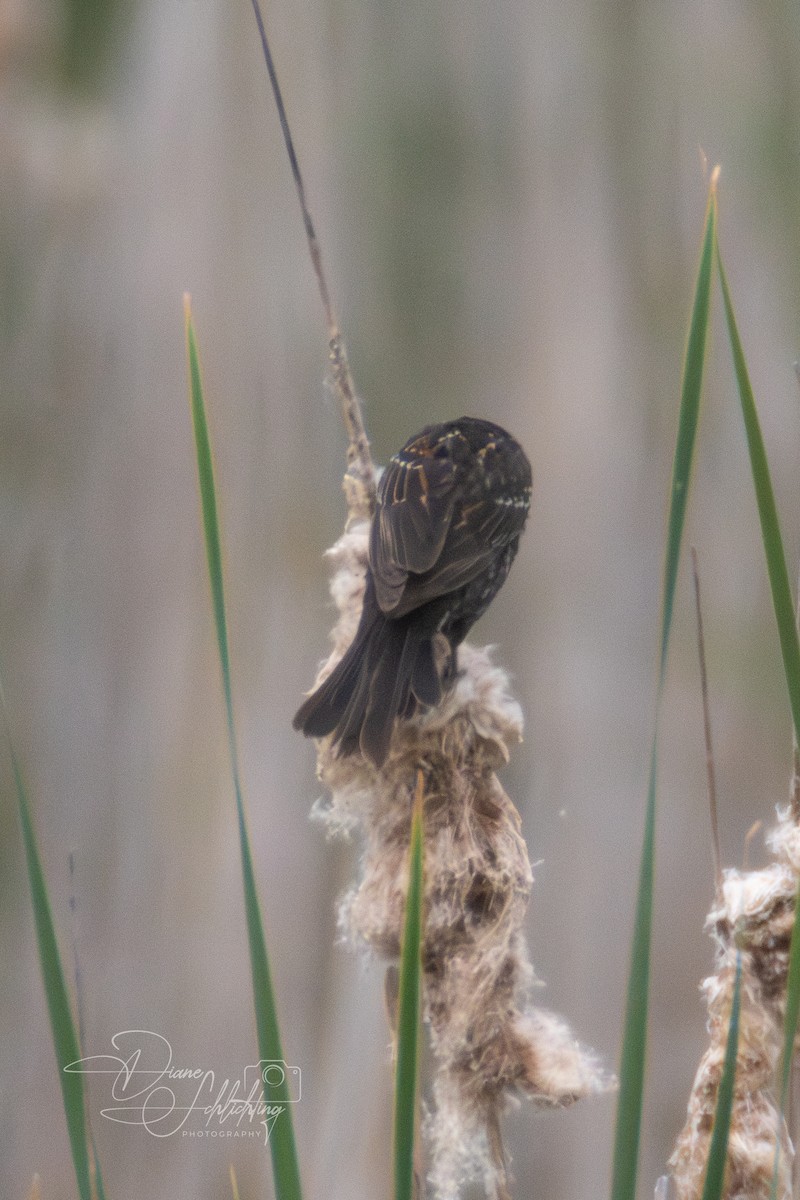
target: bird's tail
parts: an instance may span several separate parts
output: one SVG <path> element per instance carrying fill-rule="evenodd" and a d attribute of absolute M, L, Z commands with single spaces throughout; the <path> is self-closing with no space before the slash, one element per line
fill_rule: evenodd
<path fill-rule="evenodd" d="M 442 686 L 436 665 L 431 635 L 416 618 L 389 619 L 381 611 L 375 598 L 372 580 L 368 578 L 361 620 L 354 641 L 332 673 L 296 712 L 293 725 L 307 736 L 322 737 L 334 732 L 334 744 L 342 756 L 359 751 L 380 767 L 388 755 L 395 718 L 412 716 L 419 705 L 432 706 L 441 700 Z"/>

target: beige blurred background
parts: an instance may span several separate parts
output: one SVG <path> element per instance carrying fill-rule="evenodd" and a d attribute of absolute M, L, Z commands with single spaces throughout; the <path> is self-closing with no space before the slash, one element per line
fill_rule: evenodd
<path fill-rule="evenodd" d="M 86 1052 L 104 1054 L 117 1030 L 145 1027 L 170 1039 L 176 1060 L 234 1077 L 256 1057 L 234 812 L 202 542 L 185 379 L 181 294 L 192 291 L 221 489 L 237 714 L 250 821 L 288 1060 L 303 1070 L 296 1131 L 308 1197 L 367 1200 L 390 1194 L 390 1077 L 379 968 L 336 943 L 335 902 L 356 868 L 357 847 L 329 843 L 307 814 L 317 795 L 312 746 L 290 730 L 291 717 L 325 650 L 330 618 L 322 553 L 342 528 L 343 432 L 325 387 L 325 329 L 251 12 L 246 0 L 142 0 L 126 6 L 75 0 L 3 0 L 0 24 L 0 655 L 67 964 L 80 955 Z M 497 419 L 523 440 L 535 467 L 535 511 L 509 583 L 475 631 L 514 672 L 528 733 L 503 778 L 521 813 L 537 878 L 527 926 L 543 996 L 616 1068 L 651 734 L 663 539 L 683 347 L 705 200 L 700 151 L 722 164 L 721 235 L 775 479 L 792 573 L 799 557 L 800 394 L 793 374 L 800 292 L 798 16 L 788 0 L 772 4 L 437 0 L 401 5 L 372 0 L 274 1 L 265 16 L 376 455 L 382 461 L 422 424 L 470 413 Z M 721 327 L 717 322 L 688 523 L 702 563 L 724 860 L 741 864 L 745 831 L 787 796 L 791 732 L 739 413 Z M 651 1032 L 640 1194 L 650 1195 L 680 1126 L 705 1031 L 698 986 L 712 959 L 702 922 L 713 890 L 691 589 L 683 562 L 662 732 Z M 45 1200 L 76 1195 L 38 965 L 8 758 L 0 753 L 0 919 L 2 1079 L 0 1195 L 23 1198 L 37 1170 Z M 109 1197 L 224 1197 L 233 1160 L 244 1196 L 271 1194 L 264 1148 L 155 1138 L 102 1119 L 103 1087 L 93 1089 L 92 1115 Z M 604 1098 L 558 1114 L 523 1108 L 506 1121 L 520 1196 L 587 1200 L 607 1191 L 615 1103 Z"/>

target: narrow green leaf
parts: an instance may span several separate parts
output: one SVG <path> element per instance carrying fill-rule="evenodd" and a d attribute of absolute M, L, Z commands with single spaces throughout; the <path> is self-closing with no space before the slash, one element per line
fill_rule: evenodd
<path fill-rule="evenodd" d="M 620 1088 L 617 1109 L 611 1200 L 631 1200 L 635 1197 L 645 1072 L 653 897 L 657 749 L 655 736 L 652 745 L 644 834 L 639 877 L 620 1069 Z"/>
<path fill-rule="evenodd" d="M 780 1099 L 781 1114 L 785 1112 L 794 1050 L 794 1044 L 800 1010 L 800 931 L 800 919 L 797 914 L 800 910 L 800 891 L 795 898 L 795 914 L 790 945 L 786 1008 L 784 1030 L 784 1045 L 781 1078 Z"/>
<path fill-rule="evenodd" d="M 262 1060 L 283 1064 L 283 1052 L 246 821 L 240 775 L 234 718 L 220 536 L 211 447 L 204 402 L 198 351 L 188 295 L 185 299 L 186 336 L 191 408 L 197 459 L 206 551 L 223 685 L 230 756 L 237 813 L 259 1055 Z M 290 1091 L 288 1075 L 268 1068 L 263 1079 L 265 1102 L 285 1107 L 274 1124 L 269 1138 L 275 1189 L 278 1200 L 301 1200 L 301 1188 L 290 1104 L 299 1097 Z"/>
<path fill-rule="evenodd" d="M 800 936 L 798 932 L 798 904 L 800 900 L 800 890 L 795 896 L 795 915 L 790 943 L 786 1008 L 784 1019 L 784 1044 L 779 1091 L 780 1118 L 777 1124 L 770 1196 L 772 1200 L 777 1200 L 781 1159 L 781 1124 L 786 1111 L 794 1049 L 794 1043 L 800 1005 Z"/>
<path fill-rule="evenodd" d="M 412 1200 L 414 1186 L 414 1145 L 417 1105 L 417 1088 L 420 1030 L 421 957 L 423 909 L 423 785 L 420 771 L 411 829 L 409 864 L 409 878 L 400 969 L 394 1129 L 395 1200 Z"/>
<path fill-rule="evenodd" d="M 701 397 L 709 316 L 714 250 L 716 239 L 716 208 L 715 185 L 713 181 L 707 209 L 704 234 L 684 363 L 678 429 L 674 460 L 664 573 L 659 690 L 663 685 L 682 538 Z"/>
<path fill-rule="evenodd" d="M 0 681 L 0 706 L 8 740 L 33 907 L 38 949 L 74 1168 L 81 1200 L 105 1200 L 100 1170 L 93 1151 L 86 1115 L 85 1075 L 80 1071 L 67 1071 L 68 1067 L 79 1062 L 81 1055 L 59 952 L 46 883 L 21 770 L 11 738 L 10 725 L 2 685 Z"/>
<path fill-rule="evenodd" d="M 726 319 L 747 439 L 768 572 L 796 738 L 800 745 L 800 651 L 793 603 L 776 505 L 755 403 L 720 253 L 717 246 L 717 261 Z"/>
<path fill-rule="evenodd" d="M 790 702 L 796 742 L 800 745 L 800 646 L 783 542 L 761 429 L 720 250 L 717 245 L 717 261 L 731 350 L 744 421 L 770 585 Z M 800 1002 L 800 933 L 798 927 L 800 909 L 796 906 L 796 914 L 792 934 L 788 975 L 781 1091 L 781 1111 L 785 1108 Z"/>
<path fill-rule="evenodd" d="M 623 1038 L 611 1194 L 613 1200 L 635 1200 L 646 1052 L 655 851 L 658 720 L 665 678 L 667 656 L 694 448 L 699 416 L 709 316 L 716 218 L 713 181 L 707 211 L 684 365 L 665 552 L 659 666 L 649 778 Z"/>
<path fill-rule="evenodd" d="M 734 1095 L 737 1060 L 741 990 L 741 954 L 737 953 L 736 972 L 722 1077 L 720 1081 L 703 1191 L 701 1200 L 722 1200 L 729 1134 Z"/>

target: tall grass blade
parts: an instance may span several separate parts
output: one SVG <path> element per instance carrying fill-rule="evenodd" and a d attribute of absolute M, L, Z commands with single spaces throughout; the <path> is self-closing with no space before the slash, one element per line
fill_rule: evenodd
<path fill-rule="evenodd" d="M 737 952 L 737 964 L 723 1071 L 719 1087 L 713 1128 L 702 1196 L 702 1200 L 722 1200 L 729 1134 L 734 1095 L 737 1060 L 741 990 L 741 954 Z"/>
<path fill-rule="evenodd" d="M 664 571 L 659 691 L 663 686 L 685 516 L 688 499 L 690 476 L 700 408 L 710 306 L 714 248 L 716 241 L 716 202 L 714 177 L 711 186 L 690 326 L 684 362 L 678 429 L 673 467 L 671 496 Z"/>
<path fill-rule="evenodd" d="M 746 433 L 769 578 L 793 720 L 796 741 L 800 745 L 800 647 L 784 549 L 762 434 L 720 251 L 717 246 L 717 261 L 727 326 Z M 787 1095 L 795 1035 L 800 1007 L 800 934 L 798 930 L 798 915 L 800 909 L 796 904 L 796 915 L 792 934 L 788 977 L 781 1090 L 781 1107 L 783 1112 Z"/>
<path fill-rule="evenodd" d="M 794 607 L 776 505 L 755 403 L 720 252 L 717 247 L 717 260 L 726 320 L 746 434 L 768 572 L 796 738 L 800 745 L 800 652 Z"/>
<path fill-rule="evenodd" d="M 205 410 L 198 351 L 188 296 L 184 300 L 190 400 L 195 441 L 206 551 L 223 685 L 230 756 L 236 803 L 259 1054 L 261 1059 L 283 1062 L 283 1053 L 246 822 L 240 775 L 234 718 L 219 525 L 210 440 Z M 265 1103 L 284 1107 L 269 1135 L 275 1189 L 278 1200 L 301 1200 L 301 1189 L 291 1112 L 291 1097 L 286 1077 L 279 1072 L 269 1072 L 263 1081 Z"/>
<path fill-rule="evenodd" d="M 663 689 L 681 546 L 700 405 L 709 316 L 716 220 L 714 179 L 709 198 L 684 365 L 665 552 L 659 666 L 647 799 L 624 1027 L 611 1192 L 612 1200 L 635 1200 L 642 1109 L 646 1050 L 655 849 L 655 829 L 658 719 Z"/>
<path fill-rule="evenodd" d="M 640 868 L 620 1069 L 620 1090 L 618 1098 L 611 1196 L 613 1200 L 635 1200 L 639 1141 L 641 1124 L 646 1050 L 654 874 L 654 840 L 657 758 L 655 737 L 652 745 L 643 843 Z"/>
<path fill-rule="evenodd" d="M 80 1200 L 105 1200 L 99 1164 L 94 1153 L 86 1113 L 85 1075 L 79 1070 L 68 1071 L 69 1067 L 79 1062 L 81 1053 L 60 958 L 46 883 L 21 770 L 11 738 L 10 726 L 2 684 L 0 680 L 0 706 L 8 740 L 33 907 L 38 949 L 74 1168 Z"/>
<path fill-rule="evenodd" d="M 794 1045 L 800 1011 L 800 939 L 798 914 L 800 907 L 797 895 L 795 901 L 795 914 L 790 945 L 789 964 L 787 983 L 787 995 L 784 1031 L 784 1043 L 780 1087 L 780 1111 L 785 1113 L 794 1051 Z"/>
<path fill-rule="evenodd" d="M 417 1106 L 417 1090 L 420 1032 L 421 954 L 423 914 L 423 785 L 420 771 L 411 829 L 409 864 L 409 878 L 400 969 L 398 1009 L 398 1030 L 394 1120 L 394 1146 L 395 1200 L 411 1200 L 414 1192 L 414 1147 Z"/>

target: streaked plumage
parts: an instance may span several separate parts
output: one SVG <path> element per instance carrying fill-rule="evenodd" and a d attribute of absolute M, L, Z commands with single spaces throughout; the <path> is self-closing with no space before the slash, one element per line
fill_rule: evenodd
<path fill-rule="evenodd" d="M 465 417 L 455 421 L 425 428 L 393 456 L 379 484 L 376 510 L 370 527 L 369 560 L 361 619 L 354 641 L 332 673 L 298 710 L 293 725 L 308 736 L 321 737 L 332 733 L 340 755 L 360 751 L 380 767 L 387 757 L 395 719 L 437 704 L 455 674 L 455 649 L 487 607 L 507 577 L 530 508 L 531 468 L 525 453 L 512 436 L 491 422 Z"/>

